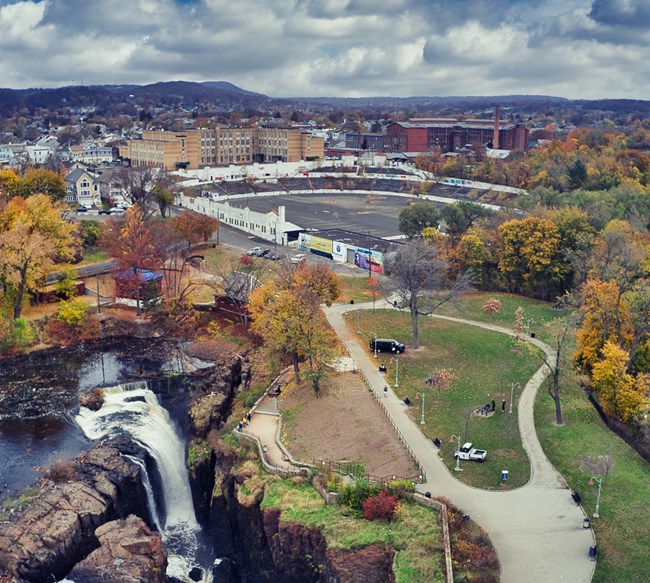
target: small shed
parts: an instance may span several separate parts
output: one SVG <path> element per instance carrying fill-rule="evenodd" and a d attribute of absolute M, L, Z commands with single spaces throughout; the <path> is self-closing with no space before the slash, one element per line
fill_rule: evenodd
<path fill-rule="evenodd" d="M 142 302 L 145 307 L 150 307 L 150 305 L 159 303 L 161 294 L 163 275 L 149 270 L 136 268 L 124 270 L 113 275 L 115 282 L 115 290 L 116 302 L 140 307 L 139 303 Z"/>

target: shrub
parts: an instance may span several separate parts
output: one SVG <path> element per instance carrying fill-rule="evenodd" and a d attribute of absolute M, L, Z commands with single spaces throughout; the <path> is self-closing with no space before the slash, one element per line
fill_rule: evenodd
<path fill-rule="evenodd" d="M 35 337 L 35 333 L 31 325 L 26 319 L 21 317 L 13 321 L 13 329 L 12 333 L 13 345 L 18 347 L 21 351 L 34 342 Z"/>
<path fill-rule="evenodd" d="M 393 480 L 387 483 L 386 487 L 386 491 L 390 494 L 399 498 L 403 498 L 405 493 L 415 491 L 415 485 L 412 480 L 404 479 L 399 479 L 397 480 Z"/>
<path fill-rule="evenodd" d="M 59 320 L 70 326 L 80 326 L 85 323 L 88 312 L 88 304 L 81 299 L 71 299 L 73 300 L 62 301 L 57 312 L 56 317 Z"/>
<path fill-rule="evenodd" d="M 367 498 L 363 504 L 363 511 L 364 517 L 368 520 L 373 520 L 377 519 L 389 522 L 391 521 L 397 507 L 397 496 L 392 496 L 383 490 L 379 495 Z"/>
<path fill-rule="evenodd" d="M 76 287 L 77 275 L 75 269 L 71 269 L 66 271 L 63 275 L 61 275 L 55 285 L 55 288 L 58 296 L 66 300 L 67 300 L 74 296 L 76 292 Z"/>
<path fill-rule="evenodd" d="M 370 485 L 367 481 L 359 481 L 352 484 L 347 485 L 341 489 L 338 501 L 340 505 L 347 506 L 352 509 L 358 511 L 363 511 L 363 503 L 370 497 L 378 494 L 380 490 L 377 486 Z"/>
<path fill-rule="evenodd" d="M 74 480 L 75 472 L 71 461 L 65 461 L 58 459 L 49 468 L 41 469 L 41 473 L 43 477 L 57 483 L 62 483 Z"/>

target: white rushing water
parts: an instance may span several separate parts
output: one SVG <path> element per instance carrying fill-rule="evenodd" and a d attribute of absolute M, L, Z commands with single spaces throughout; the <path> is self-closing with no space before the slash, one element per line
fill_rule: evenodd
<path fill-rule="evenodd" d="M 136 382 L 104 388 L 104 402 L 100 410 L 95 411 L 82 407 L 76 417 L 76 421 L 89 439 L 96 440 L 126 434 L 148 451 L 155 461 L 159 473 L 162 490 L 164 514 L 159 514 L 144 463 L 136 458 L 130 458 L 141 467 L 150 510 L 155 524 L 160 531 L 169 556 L 169 567 L 167 574 L 189 582 L 187 575 L 189 571 L 188 560 L 196 565 L 196 553 L 199 546 L 197 539 L 200 528 L 196 520 L 185 460 L 185 450 L 183 442 L 167 411 L 160 405 L 156 396 L 147 386 L 146 382 Z M 203 581 L 209 581 L 207 568 Z"/>

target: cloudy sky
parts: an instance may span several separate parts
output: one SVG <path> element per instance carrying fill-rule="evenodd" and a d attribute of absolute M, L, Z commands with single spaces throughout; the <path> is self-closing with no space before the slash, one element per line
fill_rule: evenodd
<path fill-rule="evenodd" d="M 177 80 L 206 81 L 226 80 L 246 89 L 274 96 L 390 96 L 542 94 L 576 98 L 650 98 L 650 0 L 111 0 L 0 0 L 0 88 L 50 87 L 75 84 L 136 83 Z"/>

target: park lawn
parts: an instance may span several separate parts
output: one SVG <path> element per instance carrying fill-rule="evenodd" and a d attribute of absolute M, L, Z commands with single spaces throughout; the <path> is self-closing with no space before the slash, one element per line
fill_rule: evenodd
<path fill-rule="evenodd" d="M 108 254 L 106 252 L 95 247 L 91 247 L 83 250 L 83 257 L 81 262 L 74 265 L 74 267 L 79 267 L 104 262 L 109 260 Z"/>
<path fill-rule="evenodd" d="M 426 436 L 431 439 L 438 437 L 442 442 L 442 459 L 451 470 L 455 467 L 453 454 L 458 444 L 449 442 L 452 435 L 461 436 L 461 442 L 470 441 L 477 447 L 489 451 L 486 463 L 460 462 L 463 470 L 458 476 L 462 481 L 476 487 L 491 489 L 522 486 L 530 479 L 530 467 L 519 436 L 516 406 L 520 390 L 514 390 L 515 404 L 512 415 L 508 412 L 512 383 L 519 383 L 523 386 L 540 366 L 541 362 L 535 355 L 535 349 L 509 336 L 466 325 L 425 317 L 420 319 L 420 349 L 414 350 L 408 347 L 405 353 L 399 356 L 398 387 L 394 386 L 396 367 L 395 358 L 385 354 L 378 354 L 378 365 L 383 362 L 387 368 L 386 379 L 401 399 L 408 397 L 411 402 L 411 414 L 417 423 L 421 417 L 421 398 L 417 393 L 424 394 L 424 412 L 425 424 L 420 426 Z M 390 310 L 364 310 L 347 316 L 351 329 L 359 329 L 360 342 L 367 347 L 372 337 L 393 337 L 403 341 L 411 337 L 411 320 L 407 312 Z M 459 377 L 448 389 L 439 393 L 424 383 L 435 369 L 446 369 Z M 495 413 L 488 417 L 474 415 L 475 409 L 488 403 L 493 399 L 498 403 Z M 501 470 L 509 470 L 509 480 L 507 486 L 501 483 Z M 501 410 L 502 399 L 508 401 L 505 414 Z"/>
<path fill-rule="evenodd" d="M 336 303 L 349 303 L 353 301 L 356 303 L 367 302 L 375 300 L 378 301 L 383 299 L 383 293 L 381 289 L 377 284 L 376 278 L 369 279 L 367 276 L 359 276 L 339 275 L 340 286 L 341 292 Z"/>
<path fill-rule="evenodd" d="M 440 535 L 438 512 L 411 502 L 401 501 L 394 519 L 390 522 L 365 520 L 344 507 L 325 504 L 322 498 L 310 484 L 302 484 L 290 479 L 281 479 L 276 476 L 268 476 L 262 507 L 282 509 L 281 522 L 296 523 L 318 528 L 322 531 L 330 549 L 362 548 L 375 543 L 383 543 L 393 546 L 396 550 L 393 566 L 399 583 L 440 583 L 444 581 L 444 556 Z"/>
<path fill-rule="evenodd" d="M 541 388 L 536 401 L 535 417 L 537 432 L 546 455 L 566 479 L 571 489 L 580 493 L 586 513 L 590 518 L 595 510 L 598 487 L 587 484 L 592 476 L 599 478 L 603 476 L 602 456 L 609 456 L 612 461 L 609 474 L 602 484 L 599 514 L 601 518 L 591 518 L 597 540 L 598 556 L 593 583 L 607 583 L 611 582 L 640 583 L 648 580 L 648 547 L 650 540 L 650 466 L 622 440 L 607 428 L 589 402 L 578 384 L 566 382 L 563 386 L 562 404 L 565 425 L 559 428 L 554 422 L 554 404 Z"/>

